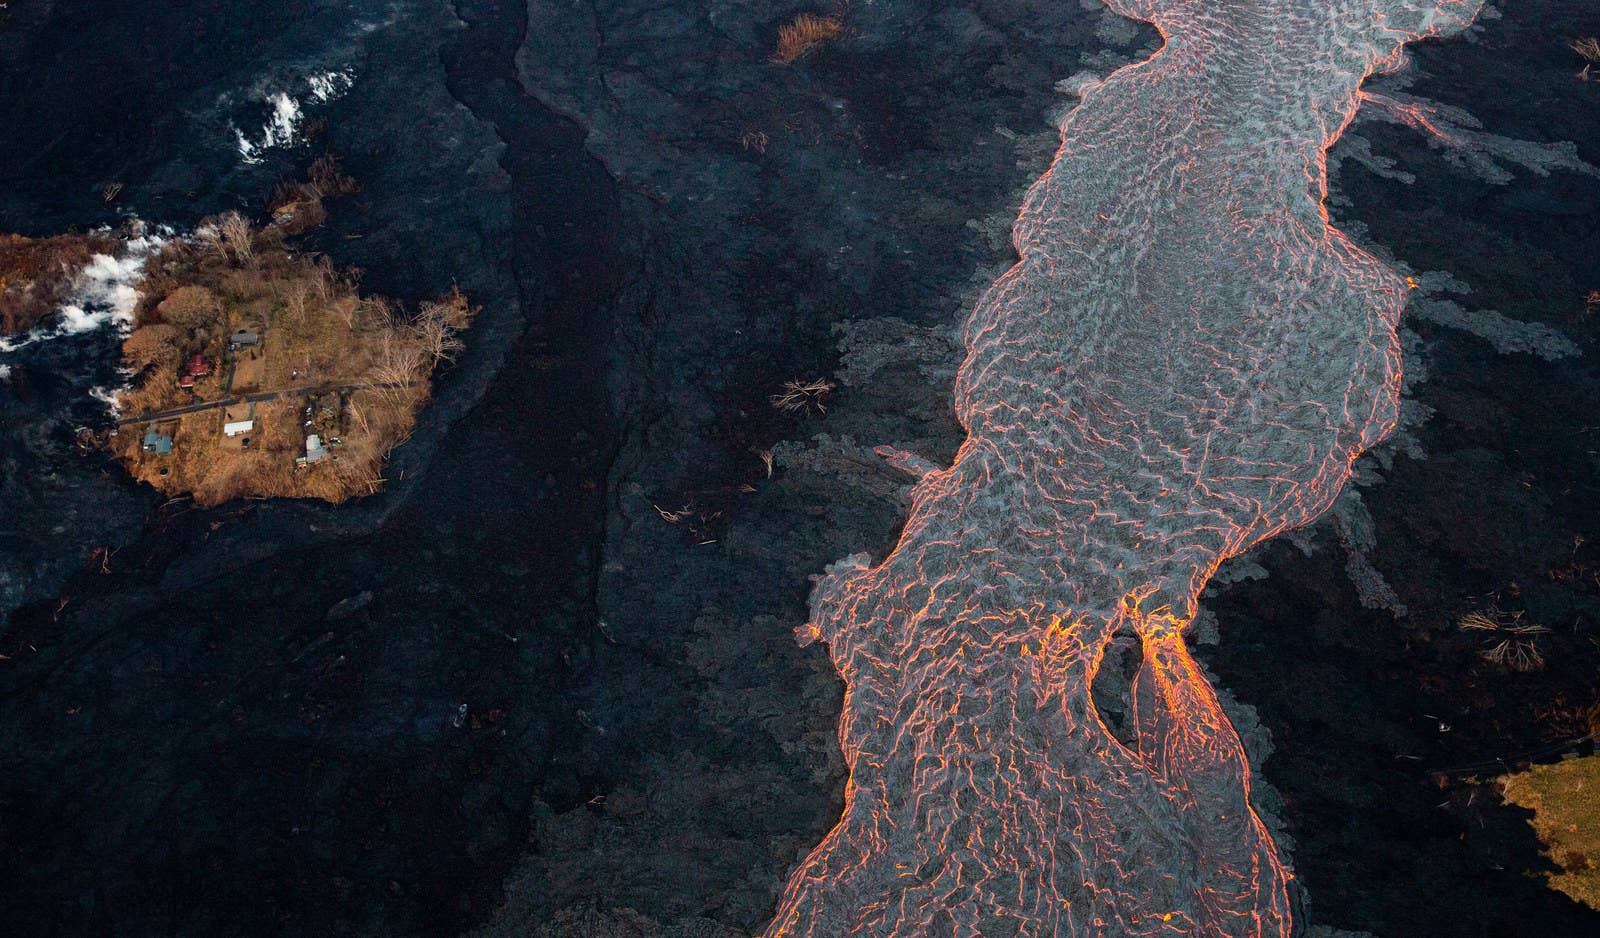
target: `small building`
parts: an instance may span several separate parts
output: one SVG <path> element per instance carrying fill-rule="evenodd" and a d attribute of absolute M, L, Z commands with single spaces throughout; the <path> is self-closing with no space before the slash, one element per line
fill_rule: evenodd
<path fill-rule="evenodd" d="M 178 378 L 178 386 L 183 389 L 193 390 L 195 385 L 195 376 L 191 374 L 184 374 Z"/>
<path fill-rule="evenodd" d="M 233 334 L 230 338 L 230 350 L 236 351 L 242 348 L 256 346 L 259 341 L 259 334 L 241 329 Z"/>
<path fill-rule="evenodd" d="M 223 417 L 223 433 L 225 437 L 234 438 L 250 432 L 254 429 L 254 403 L 243 406 L 235 405 L 224 408 Z"/>
<path fill-rule="evenodd" d="M 170 455 L 174 449 L 173 439 L 170 435 L 151 429 L 145 433 L 142 439 L 142 447 L 144 451 L 160 455 Z"/>
<path fill-rule="evenodd" d="M 187 376 L 201 376 L 209 374 L 211 370 L 211 363 L 205 355 L 197 353 L 189 359 L 186 369 Z"/>
<path fill-rule="evenodd" d="M 305 440 L 305 455 L 297 459 L 298 464 L 305 465 L 318 462 L 328 457 L 329 452 L 318 434 L 309 434 Z"/>

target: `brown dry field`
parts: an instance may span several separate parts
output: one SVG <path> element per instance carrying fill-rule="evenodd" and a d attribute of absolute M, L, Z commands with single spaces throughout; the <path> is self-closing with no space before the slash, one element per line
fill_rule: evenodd
<path fill-rule="evenodd" d="M 223 407 L 180 417 L 170 456 L 144 452 L 141 443 L 148 425 L 134 422 L 108 438 L 107 445 L 131 474 L 172 496 L 188 495 L 206 507 L 237 498 L 310 497 L 336 502 L 379 491 L 388 452 L 409 437 L 418 410 L 428 401 L 431 372 L 461 346 L 458 336 L 476 312 L 457 291 L 409 315 L 383 298 L 361 296 L 354 282 L 320 258 L 295 254 L 285 246 L 282 229 L 254 227 L 233 215 L 202 225 L 197 238 L 171 243 L 149 261 L 133 330 L 124 344 L 124 363 L 138 374 L 121 401 L 125 416 L 153 414 L 199 402 L 225 401 L 241 395 L 309 387 L 400 385 L 349 394 L 341 420 L 308 428 L 303 425 L 304 396 L 257 403 L 249 445 L 222 435 Z M 297 466 L 307 432 L 337 430 L 342 443 L 317 464 Z M 197 353 L 211 360 L 211 373 L 197 378 L 193 390 L 179 386 L 188 361 Z M 259 333 L 262 342 L 253 349 L 229 350 L 228 338 L 239 328 Z"/>

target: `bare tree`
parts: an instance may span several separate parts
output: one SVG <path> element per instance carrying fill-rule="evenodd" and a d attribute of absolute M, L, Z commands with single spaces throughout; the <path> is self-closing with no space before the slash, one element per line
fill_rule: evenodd
<path fill-rule="evenodd" d="M 292 323 L 296 325 L 304 324 L 307 319 L 307 307 L 315 287 L 305 279 L 297 277 L 276 283 L 278 293 L 284 303 L 286 311 Z"/>
<path fill-rule="evenodd" d="M 358 425 L 363 435 L 371 433 L 371 428 L 364 411 L 354 399 L 350 400 L 347 408 L 347 412 L 353 424 Z"/>
<path fill-rule="evenodd" d="M 465 347 L 460 334 L 471 322 L 478 311 L 456 287 L 450 293 L 438 300 L 423 303 L 412 323 L 414 329 L 435 366 L 444 361 L 454 361 L 456 354 Z"/>
<path fill-rule="evenodd" d="M 378 357 L 370 373 L 376 390 L 392 403 L 398 403 L 404 400 L 411 385 L 425 375 L 428 367 L 427 355 L 422 346 L 392 331 L 383 333 Z"/>
<path fill-rule="evenodd" d="M 465 345 L 437 304 L 424 304 L 412 323 L 413 329 L 434 366 L 444 361 L 454 361 L 456 355 Z"/>
<path fill-rule="evenodd" d="M 342 278 L 334 268 L 332 262 L 326 257 L 322 257 L 317 260 L 316 267 L 316 276 L 313 282 L 321 301 L 327 303 L 339 295 Z"/>
<path fill-rule="evenodd" d="M 254 248 L 254 234 L 251 222 L 236 212 L 229 212 L 220 216 L 217 225 L 221 244 L 237 264 L 253 267 L 257 264 Z"/>
<path fill-rule="evenodd" d="M 346 324 L 353 328 L 358 322 L 366 328 L 386 328 L 393 324 L 393 313 L 387 300 L 380 296 L 372 296 L 361 299 L 359 303 L 349 306 L 346 315 Z"/>
<path fill-rule="evenodd" d="M 205 251 L 213 254 L 226 261 L 228 257 L 228 252 L 223 240 L 220 226 L 214 222 L 200 225 L 196 232 L 197 240 Z"/>

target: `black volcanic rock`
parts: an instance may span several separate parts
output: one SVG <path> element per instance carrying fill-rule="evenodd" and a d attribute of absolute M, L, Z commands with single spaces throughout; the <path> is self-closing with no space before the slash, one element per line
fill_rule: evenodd
<path fill-rule="evenodd" d="M 387 493 L 344 507 L 254 501 L 207 512 L 164 506 L 75 453 L 65 401 L 87 391 L 51 387 L 82 352 L 0 388 L 0 569 L 1 609 L 16 604 L 0 642 L 0 926 L 8 934 L 505 934 L 732 937 L 761 929 L 785 874 L 837 818 L 843 774 L 835 736 L 841 687 L 821 651 L 793 643 L 812 575 L 848 552 L 888 550 L 904 517 L 905 476 L 872 452 L 880 444 L 947 461 L 960 437 L 947 409 L 952 328 L 1011 255 L 1005 239 L 1020 192 L 1051 156 L 1055 81 L 1148 47 L 1153 34 L 1058 0 L 851 4 L 848 37 L 785 69 L 769 61 L 777 26 L 804 9 L 789 3 L 217 2 L 124 7 L 12 0 L 0 26 L 0 229 L 39 233 L 111 221 L 125 209 L 181 228 L 220 208 L 249 208 L 325 148 L 364 186 L 310 244 L 362 269 L 369 288 L 415 300 L 459 284 L 485 311 L 410 443 L 396 452 Z M 1535 736 L 1553 693 L 1592 685 L 1593 596 L 1537 580 L 1551 568 L 1595 568 L 1592 354 L 1559 367 L 1483 354 L 1481 342 L 1422 327 L 1437 347 L 1427 461 L 1399 460 L 1387 484 L 1365 490 L 1378 527 L 1372 559 L 1414 609 L 1407 623 L 1359 606 L 1330 531 L 1312 558 L 1283 543 L 1255 555 L 1270 577 L 1228 587 L 1214 604 L 1224 639 L 1211 664 L 1259 712 L 1277 751 L 1260 769 L 1283 793 L 1313 920 L 1407 935 L 1517 934 L 1518 914 L 1543 934 L 1590 934 L 1594 919 L 1528 880 L 1538 849 L 1487 793 L 1432 788 L 1426 770 L 1484 761 Z M 1412 189 L 1381 180 L 1344 184 L 1374 239 L 1420 269 L 1453 269 L 1507 315 L 1554 317 L 1593 283 L 1597 213 L 1570 211 L 1592 188 L 1487 189 L 1427 163 Z M 1574 95 L 1558 32 L 1583 28 L 1581 0 L 1538 0 L 1467 41 L 1418 54 L 1496 130 L 1592 141 L 1592 109 Z M 1542 675 L 1458 677 L 1480 662 L 1450 616 L 1515 578 L 1559 640 Z M 353 69 L 350 92 L 311 114 L 318 138 L 241 165 L 227 123 L 260 117 L 251 89 L 266 76 L 329 66 Z M 837 379 L 825 413 L 781 414 L 767 400 L 785 380 Z M 1426 164 L 1428 145 L 1389 127 L 1407 156 Z M 1451 734 L 1436 728 L 1441 697 L 1454 708 Z M 1591 351 L 1595 319 L 1571 331 Z"/>
<path fill-rule="evenodd" d="M 843 552 L 891 541 L 907 480 L 870 452 L 887 441 L 942 459 L 954 446 L 945 381 L 923 382 L 909 360 L 832 396 L 826 415 L 783 416 L 766 401 L 782 381 L 831 373 L 842 321 L 887 316 L 944 329 L 962 313 L 982 269 L 1008 262 L 1003 232 L 1019 191 L 1050 151 L 1051 77 L 1071 70 L 1089 32 L 1079 12 L 1048 4 L 896 9 L 913 27 L 866 9 L 852 39 L 787 70 L 767 60 L 785 8 L 613 9 L 605 29 L 466 0 L 345 11 L 372 28 L 337 30 L 312 6 L 292 30 L 304 68 L 335 62 L 356 75 L 350 92 L 316 112 L 320 137 L 240 166 L 218 102 L 285 66 L 276 49 L 236 44 L 171 82 L 166 59 L 134 82 L 134 56 L 106 58 L 96 82 L 141 89 L 140 108 L 193 100 L 191 115 L 156 119 L 128 162 L 70 136 L 109 118 L 79 106 L 28 132 L 84 148 L 84 164 L 65 177 L 38 168 L 13 175 L 0 220 L 31 231 L 106 218 L 100 177 L 126 182 L 117 205 L 181 227 L 208 210 L 246 205 L 323 148 L 335 153 L 364 188 L 310 244 L 364 270 L 368 287 L 404 297 L 429 296 L 455 281 L 485 308 L 461 364 L 443 378 L 413 440 L 396 453 L 386 494 L 341 508 L 275 502 L 155 511 L 110 557 L 66 583 L 64 608 L 43 601 L 10 617 L 0 684 L 0 822 L 15 870 L 0 898 L 0 916 L 14 933 L 174 932 L 441 933 L 487 917 L 561 933 L 593 920 L 746 931 L 760 927 L 785 872 L 835 818 L 841 777 L 834 734 L 840 686 L 820 656 L 793 643 L 810 575 Z M 108 42 L 124 24 L 61 8 L 34 12 L 10 43 L 34 71 L 71 67 L 40 56 L 76 31 L 84 43 Z M 245 3 L 188 15 L 173 36 L 231 36 L 262 19 Z M 588 102 L 556 86 L 563 63 L 602 62 Z M 72 539 L 47 551 L 64 573 L 96 544 Z M 93 500 L 82 483 L 32 514 L 36 518 Z M 836 443 L 779 446 L 827 430 Z M 25 471 L 47 454 L 35 447 L 17 456 Z M 692 513 L 671 525 L 651 505 Z M 742 135 L 765 127 L 766 151 Z M 145 507 L 118 509 L 135 526 Z"/>

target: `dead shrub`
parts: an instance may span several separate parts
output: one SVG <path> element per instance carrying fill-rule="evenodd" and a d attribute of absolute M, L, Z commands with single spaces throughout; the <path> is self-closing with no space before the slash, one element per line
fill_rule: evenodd
<path fill-rule="evenodd" d="M 336 158 L 330 154 L 324 154 L 312 163 L 308 172 L 310 182 L 322 197 L 335 199 L 352 195 L 360 191 L 360 186 L 354 178 L 343 171 Z"/>
<path fill-rule="evenodd" d="M 1480 655 L 1486 661 L 1520 672 L 1533 671 L 1543 667 L 1545 660 L 1538 646 L 1537 637 L 1549 633 L 1548 627 L 1524 621 L 1524 612 L 1505 613 L 1492 606 L 1486 610 L 1466 613 L 1457 621 L 1460 630 L 1484 633 L 1485 639 Z"/>
<path fill-rule="evenodd" d="M 1587 37 L 1569 41 L 1569 47 L 1586 61 L 1585 67 L 1577 74 L 1579 78 L 1586 81 L 1591 80 L 1591 70 L 1600 65 L 1600 39 L 1593 37 Z"/>
<path fill-rule="evenodd" d="M 779 28 L 777 46 L 773 56 L 774 61 L 781 64 L 790 64 L 810 53 L 823 44 L 839 37 L 843 31 L 843 25 L 836 17 L 802 13 L 794 21 Z"/>
<path fill-rule="evenodd" d="M 273 217 L 272 225 L 285 234 L 297 234 L 320 226 L 326 221 L 327 213 L 318 190 L 309 184 L 297 183 L 279 183 L 268 203 L 268 207 Z"/>
<path fill-rule="evenodd" d="M 789 413 L 825 412 L 827 399 L 837 385 L 824 379 L 816 379 L 811 381 L 801 381 L 793 380 L 784 382 L 779 391 L 769 398 L 771 404 L 778 410 Z"/>

